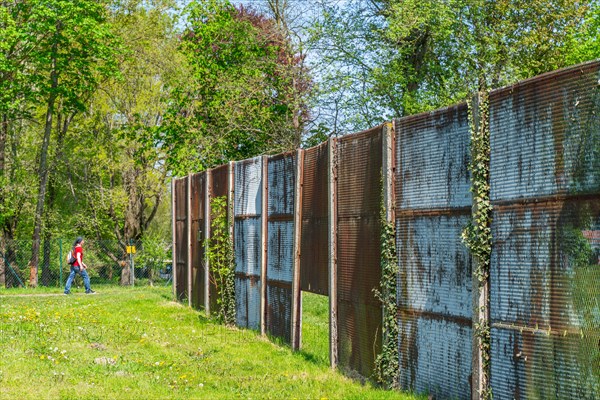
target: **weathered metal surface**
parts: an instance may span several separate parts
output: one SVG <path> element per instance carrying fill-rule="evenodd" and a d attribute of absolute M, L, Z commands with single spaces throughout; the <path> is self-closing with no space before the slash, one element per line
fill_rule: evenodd
<path fill-rule="evenodd" d="M 291 343 L 292 311 L 292 284 L 294 260 L 294 204 L 296 173 L 296 160 L 295 153 L 285 153 L 268 158 L 268 239 L 266 307 L 266 330 L 271 335 L 283 338 L 286 343 Z"/>
<path fill-rule="evenodd" d="M 235 281 L 236 315 L 236 324 L 240 327 L 256 330 L 260 330 L 260 323 L 261 319 L 260 315 L 261 291 L 261 284 L 260 277 L 243 275 L 244 274 L 236 274 Z"/>
<path fill-rule="evenodd" d="M 188 298 L 187 260 L 188 251 L 187 228 L 187 183 L 187 178 L 176 179 L 175 184 L 176 208 L 175 212 L 176 220 L 176 258 L 175 273 L 177 276 L 175 292 L 178 300 L 182 301 Z"/>
<path fill-rule="evenodd" d="M 600 163 L 597 145 L 600 141 L 600 127 L 598 111 L 600 100 L 598 62 L 545 75 L 490 93 L 491 171 L 491 197 L 493 201 L 537 197 L 565 193 L 598 193 L 600 189 Z"/>
<path fill-rule="evenodd" d="M 450 208 L 471 207 L 470 183 L 468 170 L 469 154 L 469 142 L 467 108 L 466 103 L 455 106 L 428 113 L 407 117 L 397 121 L 397 174 L 396 183 L 398 208 L 404 210 Z"/>
<path fill-rule="evenodd" d="M 456 106 L 396 120 L 396 145 L 397 157 L 396 180 L 396 236 L 399 267 L 398 284 L 400 371 L 402 388 L 420 393 L 428 392 L 439 398 L 454 398 L 467 399 L 471 398 L 472 310 L 472 266 L 468 251 L 461 240 L 461 232 L 470 220 L 471 198 L 468 167 L 469 157 L 469 137 L 467 105 L 461 104 Z"/>
<path fill-rule="evenodd" d="M 340 138 L 337 145 L 337 262 L 338 350 L 340 367 L 350 369 L 366 377 L 370 376 L 374 369 L 375 354 L 380 353 L 381 341 L 381 325 L 382 315 L 380 304 L 375 298 L 373 290 L 379 287 L 381 276 L 380 256 L 381 252 L 380 240 L 381 228 L 380 215 L 382 203 L 382 156 L 383 147 L 382 138 L 383 126 L 371 130 Z"/>
<path fill-rule="evenodd" d="M 418 393 L 430 393 L 434 398 L 447 399 L 470 399 L 471 343 L 472 330 L 470 324 L 462 325 L 450 320 L 431 318 L 431 316 L 418 316 L 406 315 L 399 318 L 400 337 L 399 344 L 400 364 L 399 379 L 402 388 L 410 388 Z"/>
<path fill-rule="evenodd" d="M 300 267 L 301 290 L 328 296 L 328 202 L 327 193 L 328 161 L 327 142 L 318 146 L 305 150 L 303 177 L 302 204 L 301 260 Z"/>
<path fill-rule="evenodd" d="M 523 399 L 527 398 L 586 399 L 600 398 L 600 244 L 595 238 L 600 236 L 600 94 L 598 83 L 600 76 L 600 64 L 595 62 L 541 76 L 495 92 L 490 95 L 491 167 L 491 191 L 494 208 L 492 231 L 494 243 L 491 264 L 492 375 L 491 384 L 495 397 Z"/>
<path fill-rule="evenodd" d="M 210 185 L 210 193 L 209 193 L 211 200 L 215 198 L 227 198 L 228 200 L 229 172 L 229 168 L 228 164 L 225 164 L 210 170 L 211 177 L 209 181 Z M 214 279 L 209 276 L 209 310 L 215 310 L 218 308 L 217 303 L 217 288 Z M 229 217 L 230 207 L 228 202 L 227 211 Z M 211 237 L 212 235 L 212 229 L 211 231 Z"/>
<path fill-rule="evenodd" d="M 397 221 L 397 252 L 400 265 L 398 300 L 399 307 L 404 310 L 434 313 L 453 318 L 460 317 L 470 319 L 472 315 L 471 261 L 467 248 L 461 243 L 461 232 L 470 220 L 470 214 L 454 214 L 405 218 L 401 216 Z"/>
<path fill-rule="evenodd" d="M 261 284 L 262 244 L 261 240 L 262 230 L 262 157 L 235 162 L 234 191 L 234 247 L 236 270 L 236 322 L 238 326 L 253 329 L 260 329 L 261 323 Z"/>
<path fill-rule="evenodd" d="M 192 307 L 197 309 L 204 308 L 206 295 L 205 284 L 205 270 L 204 268 L 205 254 L 204 248 L 205 232 L 205 197 L 204 193 L 205 189 L 205 180 L 206 172 L 192 175 L 191 188 L 192 192 L 191 199 L 191 238 L 192 260 L 192 291 L 191 295 Z"/>

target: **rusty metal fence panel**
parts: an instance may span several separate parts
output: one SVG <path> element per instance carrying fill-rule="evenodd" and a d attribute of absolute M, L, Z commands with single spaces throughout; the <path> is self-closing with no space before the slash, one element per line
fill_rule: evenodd
<path fill-rule="evenodd" d="M 396 172 L 396 228 L 399 269 L 398 284 L 398 305 L 400 369 L 400 381 L 402 388 L 420 393 L 429 393 L 438 398 L 470 399 L 471 394 L 470 384 L 472 344 L 472 292 L 471 263 L 468 251 L 461 241 L 461 232 L 470 220 L 471 208 L 470 179 L 467 167 L 469 160 L 469 134 L 467 108 L 466 104 L 396 120 L 397 163 Z"/>
<path fill-rule="evenodd" d="M 182 301 L 188 298 L 188 284 L 187 263 L 188 249 L 187 226 L 187 216 L 188 212 L 187 207 L 187 187 L 188 177 L 175 180 L 175 218 L 176 222 L 175 226 L 176 248 L 176 266 L 175 264 L 176 283 L 175 292 L 178 300 Z"/>
<path fill-rule="evenodd" d="M 328 147 L 326 142 L 305 150 L 303 170 L 302 211 L 301 244 L 300 277 L 300 284 L 301 290 L 323 295 L 329 295 L 328 281 L 328 256 L 329 252 L 328 240 Z"/>
<path fill-rule="evenodd" d="M 191 175 L 191 189 L 192 193 L 191 210 L 191 235 L 192 267 L 192 282 L 191 305 L 197 309 L 204 308 L 205 305 L 206 293 L 204 282 L 206 273 L 205 268 L 205 257 L 204 244 L 205 236 L 204 232 L 205 228 L 205 190 L 206 172 Z"/>
<path fill-rule="evenodd" d="M 229 212 L 231 207 L 229 203 L 230 199 L 229 198 L 229 166 L 226 164 L 215 168 L 209 171 L 210 175 L 210 186 L 209 190 L 210 199 L 221 197 L 226 198 L 228 202 L 227 209 L 229 219 Z M 210 310 L 217 310 L 217 289 L 215 280 L 210 275 L 210 270 L 209 273 L 209 304 Z M 211 237 L 212 235 L 212 228 L 211 230 Z"/>
<path fill-rule="evenodd" d="M 262 157 L 257 157 L 252 159 L 241 161 L 235 163 L 234 206 L 234 248 L 236 269 L 235 278 L 236 304 L 236 322 L 238 326 L 258 330 L 261 323 L 261 279 L 262 247 L 262 170 L 263 166 Z"/>
<path fill-rule="evenodd" d="M 381 254 L 380 236 L 381 230 L 380 211 L 382 204 L 382 126 L 367 131 L 342 137 L 338 142 L 336 155 L 337 177 L 337 246 L 338 256 L 337 273 L 338 343 L 339 365 L 344 368 L 349 368 L 367 378 L 373 373 L 375 357 L 381 350 L 381 331 L 382 313 L 379 301 L 375 298 L 373 290 L 379 287 L 381 276 L 380 258 Z"/>
<path fill-rule="evenodd" d="M 286 343 L 291 343 L 292 313 L 292 288 L 294 253 L 294 204 L 296 176 L 296 160 L 295 153 L 287 153 L 268 158 L 268 239 L 266 307 L 266 329 L 269 334 L 278 337 L 283 338 Z"/>
<path fill-rule="evenodd" d="M 491 198 L 494 209 L 492 231 L 494 244 L 491 263 L 490 289 L 491 345 L 491 386 L 495 398 L 600 399 L 600 103 L 600 65 L 596 62 L 544 75 L 492 93 L 490 99 L 491 167 Z"/>

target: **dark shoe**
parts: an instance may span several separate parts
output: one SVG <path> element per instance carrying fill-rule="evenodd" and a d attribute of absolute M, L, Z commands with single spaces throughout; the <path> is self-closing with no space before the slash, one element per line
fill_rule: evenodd
<path fill-rule="evenodd" d="M 96 292 L 92 290 L 88 290 L 90 291 L 87 291 L 84 293 L 89 294 L 96 294 Z"/>
<path fill-rule="evenodd" d="M 71 295 L 72 294 L 69 290 L 68 292 L 66 291 L 65 290 L 64 295 Z"/>

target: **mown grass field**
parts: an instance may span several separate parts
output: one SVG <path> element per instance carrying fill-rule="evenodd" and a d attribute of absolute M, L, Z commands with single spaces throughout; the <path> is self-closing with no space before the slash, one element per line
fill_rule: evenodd
<path fill-rule="evenodd" d="M 0 399 L 160 399 L 267 398 L 332 399 L 415 399 L 410 395 L 378 389 L 349 379 L 328 367 L 327 332 L 327 299 L 309 295 L 304 297 L 303 324 L 303 350 L 295 353 L 285 346 L 274 344 L 252 331 L 225 327 L 206 318 L 200 313 L 172 301 L 170 288 L 95 288 L 101 293 L 94 295 L 76 294 L 64 297 L 59 289 L 0 290 Z"/>

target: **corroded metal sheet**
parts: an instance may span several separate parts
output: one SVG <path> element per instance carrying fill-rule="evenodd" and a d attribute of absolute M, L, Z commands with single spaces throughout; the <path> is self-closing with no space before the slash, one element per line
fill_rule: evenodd
<path fill-rule="evenodd" d="M 292 309 L 292 286 L 294 254 L 294 204 L 296 176 L 296 160 L 295 153 L 286 153 L 268 158 L 268 228 L 267 241 L 268 245 L 267 266 L 266 317 L 266 328 L 268 333 L 274 336 L 281 337 L 287 343 L 291 343 Z"/>
<path fill-rule="evenodd" d="M 491 201 L 506 201 L 516 199 L 578 193 L 599 193 L 600 186 L 600 158 L 597 147 L 600 142 L 600 124 L 598 112 L 600 105 L 598 62 L 544 75 L 495 92 L 490 93 L 491 171 Z"/>
<path fill-rule="evenodd" d="M 430 315 L 405 315 L 400 318 L 399 326 L 400 330 L 399 336 L 400 372 L 399 380 L 402 387 L 406 388 L 411 387 L 416 393 L 429 393 L 433 398 L 446 399 L 470 399 L 471 344 L 472 330 L 470 324 L 463 325 L 447 320 L 434 318 Z"/>
<path fill-rule="evenodd" d="M 397 206 L 401 209 L 441 209 L 471 207 L 470 179 L 468 170 L 469 154 L 469 143 L 467 105 L 463 104 L 431 112 L 403 118 L 398 121 L 396 129 L 397 139 L 397 168 L 396 172 Z"/>
<path fill-rule="evenodd" d="M 301 290 L 328 296 L 328 256 L 329 252 L 328 241 L 328 152 L 327 142 L 318 146 L 305 150 L 303 170 L 302 211 L 301 251 L 300 270 Z"/>
<path fill-rule="evenodd" d="M 381 228 L 380 214 L 382 202 L 382 126 L 370 130 L 340 138 L 337 147 L 337 264 L 338 354 L 340 367 L 354 371 L 365 377 L 371 376 L 374 369 L 375 355 L 381 351 L 381 326 L 382 314 L 380 304 L 375 298 L 373 290 L 379 287 L 381 276 L 380 256 L 381 252 L 380 240 Z"/>
<path fill-rule="evenodd" d="M 176 264 L 174 268 L 176 268 L 176 285 L 175 292 L 178 300 L 182 301 L 188 297 L 188 285 L 187 262 L 188 247 L 187 226 L 187 183 L 188 177 L 175 180 L 175 201 L 176 207 L 175 211 L 176 221 L 175 227 L 176 243 Z"/>
<path fill-rule="evenodd" d="M 397 221 L 397 253 L 400 266 L 398 293 L 398 304 L 401 309 L 442 315 L 448 318 L 471 320 L 472 312 L 472 265 L 470 255 L 461 240 L 461 232 L 470 220 L 470 211 L 466 210 L 463 214 L 428 216 L 410 216 L 402 215 Z"/>
<path fill-rule="evenodd" d="M 600 92 L 598 88 L 600 64 L 595 62 L 544 75 L 495 92 L 490 95 L 491 167 L 491 190 L 494 209 L 492 229 L 494 244 L 491 262 L 490 291 L 492 334 L 491 384 L 494 395 L 503 398 L 528 398 L 585 399 L 600 398 L 600 302 L 600 175 Z"/>
<path fill-rule="evenodd" d="M 236 275 L 235 280 L 236 315 L 236 324 L 240 327 L 248 328 L 256 330 L 260 330 L 260 325 L 261 319 L 260 315 L 261 291 L 261 282 L 259 277 L 251 276 Z"/>
<path fill-rule="evenodd" d="M 191 240 L 192 262 L 192 288 L 191 301 L 192 307 L 197 309 L 204 308 L 206 295 L 205 282 L 205 254 L 204 249 L 205 231 L 205 186 L 206 172 L 196 174 L 192 175 L 191 189 L 192 193 L 191 198 Z"/>
<path fill-rule="evenodd" d="M 262 200 L 262 158 L 258 157 L 248 160 L 242 161 L 235 163 L 235 187 L 234 214 L 236 217 L 241 216 L 256 216 L 261 214 Z"/>
<path fill-rule="evenodd" d="M 396 148 L 397 152 L 396 177 L 396 240 L 399 266 L 398 287 L 400 369 L 401 385 L 404 389 L 433 394 L 438 398 L 454 398 L 467 399 L 471 397 L 472 295 L 472 268 L 470 256 L 461 239 L 461 232 L 470 220 L 471 209 L 470 177 L 468 172 L 469 154 L 469 136 L 467 105 L 460 105 L 404 118 L 396 122 Z"/>
<path fill-rule="evenodd" d="M 261 322 L 261 294 L 262 236 L 262 157 L 235 162 L 234 199 L 234 249 L 236 269 L 236 322 L 238 326 L 253 329 L 259 329 Z"/>
<path fill-rule="evenodd" d="M 210 176 L 210 183 L 209 194 L 211 199 L 218 198 L 222 198 L 229 199 L 226 201 L 231 201 L 229 198 L 229 166 L 226 164 L 217 167 L 207 172 Z M 215 279 L 209 276 L 209 305 L 211 310 L 216 310 L 218 307 L 217 300 L 218 292 Z M 227 209 L 228 219 L 230 218 L 229 214 L 231 208 L 228 202 Z M 211 229 L 211 237 L 212 235 L 212 227 Z"/>

